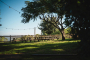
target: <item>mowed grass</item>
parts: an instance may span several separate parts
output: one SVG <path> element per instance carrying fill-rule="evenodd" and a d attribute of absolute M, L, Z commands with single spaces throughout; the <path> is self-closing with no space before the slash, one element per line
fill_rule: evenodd
<path fill-rule="evenodd" d="M 29 42 L 29 40 L 26 44 L 25 42 L 23 43 L 19 42 L 15 43 L 0 43 L 0 54 L 25 54 L 21 56 L 23 57 L 20 59 L 25 60 L 23 59 L 27 60 L 25 59 L 30 60 L 38 59 L 36 60 L 43 58 L 45 57 L 43 57 L 33 58 L 36 56 L 30 56 L 33 54 L 77 54 L 77 49 L 78 51 L 77 46 L 78 48 L 78 42 L 80 42 L 80 40 L 78 40 L 66 39 L 65 41 L 59 40 L 54 40 L 46 41 L 48 40 L 44 41 L 38 41 L 40 42 L 37 41 L 33 42 L 35 41 Z M 45 59 L 51 58 L 47 56 Z"/>

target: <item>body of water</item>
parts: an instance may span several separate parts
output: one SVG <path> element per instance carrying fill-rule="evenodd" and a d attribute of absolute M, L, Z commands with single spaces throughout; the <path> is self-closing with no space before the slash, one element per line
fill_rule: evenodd
<path fill-rule="evenodd" d="M 4 37 L 8 39 L 8 41 L 10 41 L 10 37 Z M 11 39 L 12 41 L 14 37 L 11 37 Z"/>

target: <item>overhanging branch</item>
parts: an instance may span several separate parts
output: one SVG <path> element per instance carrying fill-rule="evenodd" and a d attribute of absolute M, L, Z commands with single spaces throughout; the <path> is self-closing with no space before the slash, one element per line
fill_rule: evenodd
<path fill-rule="evenodd" d="M 61 26 L 61 24 L 53 20 L 51 15 L 51 20 L 52 22 L 49 21 L 49 19 L 46 17 L 46 20 L 44 14 L 43 17 L 41 18 L 41 16 L 38 17 L 46 22 L 52 24 L 55 27 L 59 29 L 61 28 L 58 25 L 60 25 Z M 54 22 L 54 23 L 51 23 Z M 55 18 L 54 18 L 55 19 Z M 54 24 L 55 23 L 55 24 Z"/>

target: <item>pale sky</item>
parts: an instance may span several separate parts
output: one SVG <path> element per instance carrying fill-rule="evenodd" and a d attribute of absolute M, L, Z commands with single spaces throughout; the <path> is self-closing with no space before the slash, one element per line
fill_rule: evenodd
<path fill-rule="evenodd" d="M 2 26 L 0 26 L 0 35 L 34 35 L 34 27 L 36 27 L 36 34 L 41 34 L 41 31 L 38 29 L 37 25 L 38 27 L 41 21 L 38 17 L 36 22 L 35 20 L 33 23 L 33 20 L 28 23 L 24 24 L 25 23 L 21 23 L 21 20 L 24 18 L 21 17 L 22 11 L 21 12 L 22 7 L 25 7 L 26 3 L 25 5 L 25 1 L 33 1 L 31 0 L 1 0 L 0 2 L 0 10 L 1 13 L 0 17 L 3 19 L 0 20 L 0 24 L 2 24 Z M 1 1 L 5 2 L 3 4 Z"/>
<path fill-rule="evenodd" d="M 21 16 L 22 10 L 21 12 L 22 7 L 25 7 L 25 2 L 26 0 L 1 0 L 0 2 L 0 9 L 1 14 L 0 17 L 3 19 L 0 20 L 0 24 L 2 24 L 2 26 L 0 26 L 0 35 L 29 35 L 27 34 L 32 35 L 34 35 L 34 29 L 32 28 L 36 27 L 36 32 L 36 34 L 41 34 L 41 32 L 37 27 L 38 26 L 40 26 L 37 24 L 40 24 L 40 20 L 38 18 L 37 21 L 33 22 L 34 21 L 29 21 L 31 22 L 24 24 L 25 23 L 21 23 L 22 17 Z M 8 4 L 10 7 L 13 7 L 11 8 L 9 8 L 9 7 L 7 6 Z M 1 1 L 5 2 L 3 4 Z M 32 1 L 30 0 L 28 0 L 28 1 Z M 15 8 L 13 10 L 12 8 L 13 8 Z M 6 4 L 7 4 L 6 6 L 5 3 Z M 17 11 L 15 11 L 16 9 Z M 18 10 L 19 12 L 17 12 Z M 20 12 L 20 14 L 18 13 Z"/>

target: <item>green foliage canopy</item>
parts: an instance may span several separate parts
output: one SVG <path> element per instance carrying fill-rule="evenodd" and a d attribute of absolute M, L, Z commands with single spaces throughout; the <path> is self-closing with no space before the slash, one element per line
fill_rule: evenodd
<path fill-rule="evenodd" d="M 22 15 L 23 19 L 22 22 L 25 23 L 29 22 L 31 19 L 34 19 L 34 22 L 37 16 L 38 18 L 38 16 L 43 14 L 46 13 L 55 13 L 59 15 L 60 16 L 62 16 L 64 14 L 64 10 L 60 8 L 62 7 L 63 7 L 63 6 L 65 3 L 64 4 L 59 1 L 61 0 L 34 0 L 34 2 L 28 2 L 28 5 L 26 2 L 27 7 L 21 9 L 24 13 Z"/>

